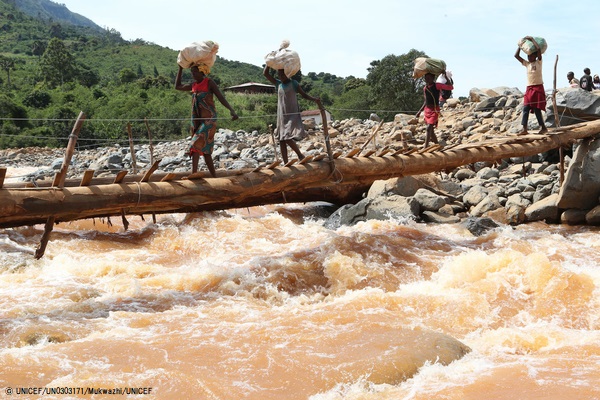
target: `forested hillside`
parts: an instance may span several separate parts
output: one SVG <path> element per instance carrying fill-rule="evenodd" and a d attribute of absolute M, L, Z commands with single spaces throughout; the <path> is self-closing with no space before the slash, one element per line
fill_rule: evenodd
<path fill-rule="evenodd" d="M 174 90 L 173 84 L 177 68 L 176 60 L 178 51 L 141 40 L 125 41 L 115 29 L 100 29 L 84 17 L 70 13 L 64 6 L 45 0 L 0 0 L 0 142 L 0 148 L 34 146 L 64 146 L 76 116 L 83 111 L 88 119 L 80 135 L 80 144 L 90 146 L 127 142 L 127 123 L 131 124 L 136 141 L 146 141 L 148 126 L 155 140 L 183 138 L 189 133 L 190 95 Z M 412 50 L 403 56 L 391 55 L 370 65 L 368 79 L 344 78 L 327 73 L 310 72 L 298 77 L 304 89 L 312 95 L 321 97 L 325 106 L 338 119 L 351 117 L 366 118 L 374 110 L 389 121 L 397 110 L 417 110 L 422 102 L 421 81 L 412 80 L 412 64 L 415 57 L 422 56 L 422 52 Z M 220 120 L 219 125 L 233 130 L 264 131 L 275 122 L 276 95 L 252 95 L 227 92 L 226 96 L 241 118 L 236 121 Z M 210 74 L 222 89 L 250 81 L 268 83 L 261 74 L 263 67 L 219 58 Z M 217 108 L 221 116 L 228 115 L 217 101 Z M 302 100 L 301 107 L 307 109 L 315 106 Z M 187 70 L 183 80 L 190 80 L 191 76 Z M 30 10 L 28 14 L 19 10 L 17 6 Z"/>

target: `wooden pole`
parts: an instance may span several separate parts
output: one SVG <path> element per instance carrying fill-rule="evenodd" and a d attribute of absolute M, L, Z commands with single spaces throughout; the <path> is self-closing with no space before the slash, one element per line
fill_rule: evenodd
<path fill-rule="evenodd" d="M 369 138 L 363 145 L 361 148 L 361 152 L 367 146 L 372 139 L 374 139 L 374 138 L 377 133 L 381 128 L 384 122 L 383 119 L 375 128 L 373 132 Z M 375 140 L 374 143 L 375 145 Z"/>
<path fill-rule="evenodd" d="M 153 149 L 153 147 L 152 136 L 151 131 L 146 117 L 144 120 L 147 128 L 148 136 L 149 140 L 150 158 L 150 163 L 151 165 L 154 164 Z"/>
<path fill-rule="evenodd" d="M 132 162 L 132 166 L 134 174 L 137 174 L 137 167 L 135 155 L 135 151 L 132 134 L 131 124 L 129 122 L 127 125 L 128 134 L 129 138 L 130 150 Z"/>
<path fill-rule="evenodd" d="M 557 128 L 560 128 L 560 120 L 557 106 L 556 102 L 557 84 L 557 66 L 559 58 L 557 54 L 556 59 L 554 66 L 554 76 L 552 97 L 554 114 L 555 114 L 555 124 Z M 562 145 L 559 149 L 560 165 L 560 182 L 561 186 L 564 181 L 565 168 L 564 167 L 564 150 Z"/>
<path fill-rule="evenodd" d="M 46 223 L 47 217 L 55 217 L 57 222 L 63 222 L 88 218 L 105 218 L 109 216 L 119 216 L 124 208 L 131 214 L 156 213 L 182 213 L 230 209 L 281 203 L 283 191 L 288 202 L 325 201 L 336 204 L 347 204 L 358 200 L 375 180 L 381 180 L 412 175 L 419 175 L 475 163 L 514 157 L 524 157 L 556 149 L 573 141 L 600 134 L 600 119 L 576 127 L 541 135 L 532 135 L 528 138 L 518 137 L 508 137 L 502 142 L 485 145 L 481 142 L 466 144 L 442 151 L 369 157 L 339 158 L 335 160 L 335 169 L 344 179 L 340 182 L 332 181 L 330 170 L 325 162 L 314 162 L 287 168 L 268 169 L 212 179 L 186 179 L 164 182 L 135 182 L 114 184 L 67 187 L 59 191 L 54 188 L 30 188 L 0 189 L 0 228 Z"/>
<path fill-rule="evenodd" d="M 320 112 L 322 120 L 323 130 L 327 153 L 328 155 L 330 168 L 332 173 L 335 171 L 335 167 L 334 158 L 332 152 L 328 130 L 328 123 L 326 113 L 324 108 L 320 106 Z"/>
<path fill-rule="evenodd" d="M 85 119 L 85 114 L 81 111 L 71 132 L 64 159 L 60 170 L 55 176 L 52 186 L 62 189 L 64 185 L 68 168 L 71 162 L 72 156 L 74 152 L 78 137 L 79 132 Z M 34 258 L 39 259 L 44 255 L 55 220 L 55 216 L 51 214 L 46 221 L 44 231 L 38 247 L 35 252 Z"/>
<path fill-rule="evenodd" d="M 275 158 L 274 162 L 279 160 L 276 141 L 274 135 L 273 125 L 271 124 L 270 123 L 268 127 L 270 132 L 274 150 Z"/>

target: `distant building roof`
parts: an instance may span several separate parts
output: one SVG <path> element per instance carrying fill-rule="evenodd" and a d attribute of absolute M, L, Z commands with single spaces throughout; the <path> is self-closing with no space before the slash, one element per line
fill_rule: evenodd
<path fill-rule="evenodd" d="M 302 111 L 301 114 L 302 117 L 314 116 L 315 115 L 320 115 L 320 110 L 316 109 L 318 110 L 310 110 Z"/>
<path fill-rule="evenodd" d="M 253 82 L 250 82 L 242 84 L 228 87 L 223 90 L 241 93 L 275 93 L 275 86 L 271 85 Z"/>

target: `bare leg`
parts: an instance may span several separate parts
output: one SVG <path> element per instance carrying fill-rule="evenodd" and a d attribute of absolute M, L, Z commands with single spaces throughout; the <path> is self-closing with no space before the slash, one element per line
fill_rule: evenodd
<path fill-rule="evenodd" d="M 199 155 L 198 153 L 194 152 L 191 154 L 192 162 L 192 173 L 194 173 L 198 171 Z"/>
<path fill-rule="evenodd" d="M 290 147 L 297 155 L 299 159 L 300 160 L 304 159 L 304 157 L 295 141 L 293 140 L 287 140 L 286 142 Z"/>
<path fill-rule="evenodd" d="M 280 140 L 280 149 L 282 157 L 284 164 L 287 164 L 288 160 L 288 155 L 287 150 L 286 141 Z"/>
<path fill-rule="evenodd" d="M 204 159 L 207 167 L 212 176 L 212 177 L 216 177 L 216 173 L 212 157 L 210 154 L 204 154 Z"/>
<path fill-rule="evenodd" d="M 434 132 L 434 126 L 432 125 L 428 125 L 427 127 L 425 145 L 424 143 L 424 148 L 426 148 L 429 146 L 429 142 L 432 141 L 432 142 L 437 144 L 438 142 L 437 138 Z"/>

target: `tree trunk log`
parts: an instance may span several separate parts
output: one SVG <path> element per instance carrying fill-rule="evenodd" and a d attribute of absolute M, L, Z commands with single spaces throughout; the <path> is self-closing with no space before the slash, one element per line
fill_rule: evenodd
<path fill-rule="evenodd" d="M 339 204 L 355 203 L 375 180 L 429 173 L 483 161 L 494 161 L 512 157 L 524 157 L 548 151 L 600 132 L 600 121 L 594 121 L 571 128 L 563 128 L 546 135 L 534 135 L 497 139 L 493 142 L 480 142 L 429 153 L 378 157 L 339 158 L 335 160 L 335 174 L 331 173 L 328 160 L 272 169 L 264 168 L 256 171 L 196 180 L 185 179 L 162 182 L 133 182 L 60 188 L 0 188 L 0 228 L 45 223 L 51 215 L 59 222 L 96 217 L 118 216 L 128 214 L 192 212 L 238 208 L 286 202 L 300 202 L 323 201 Z"/>

